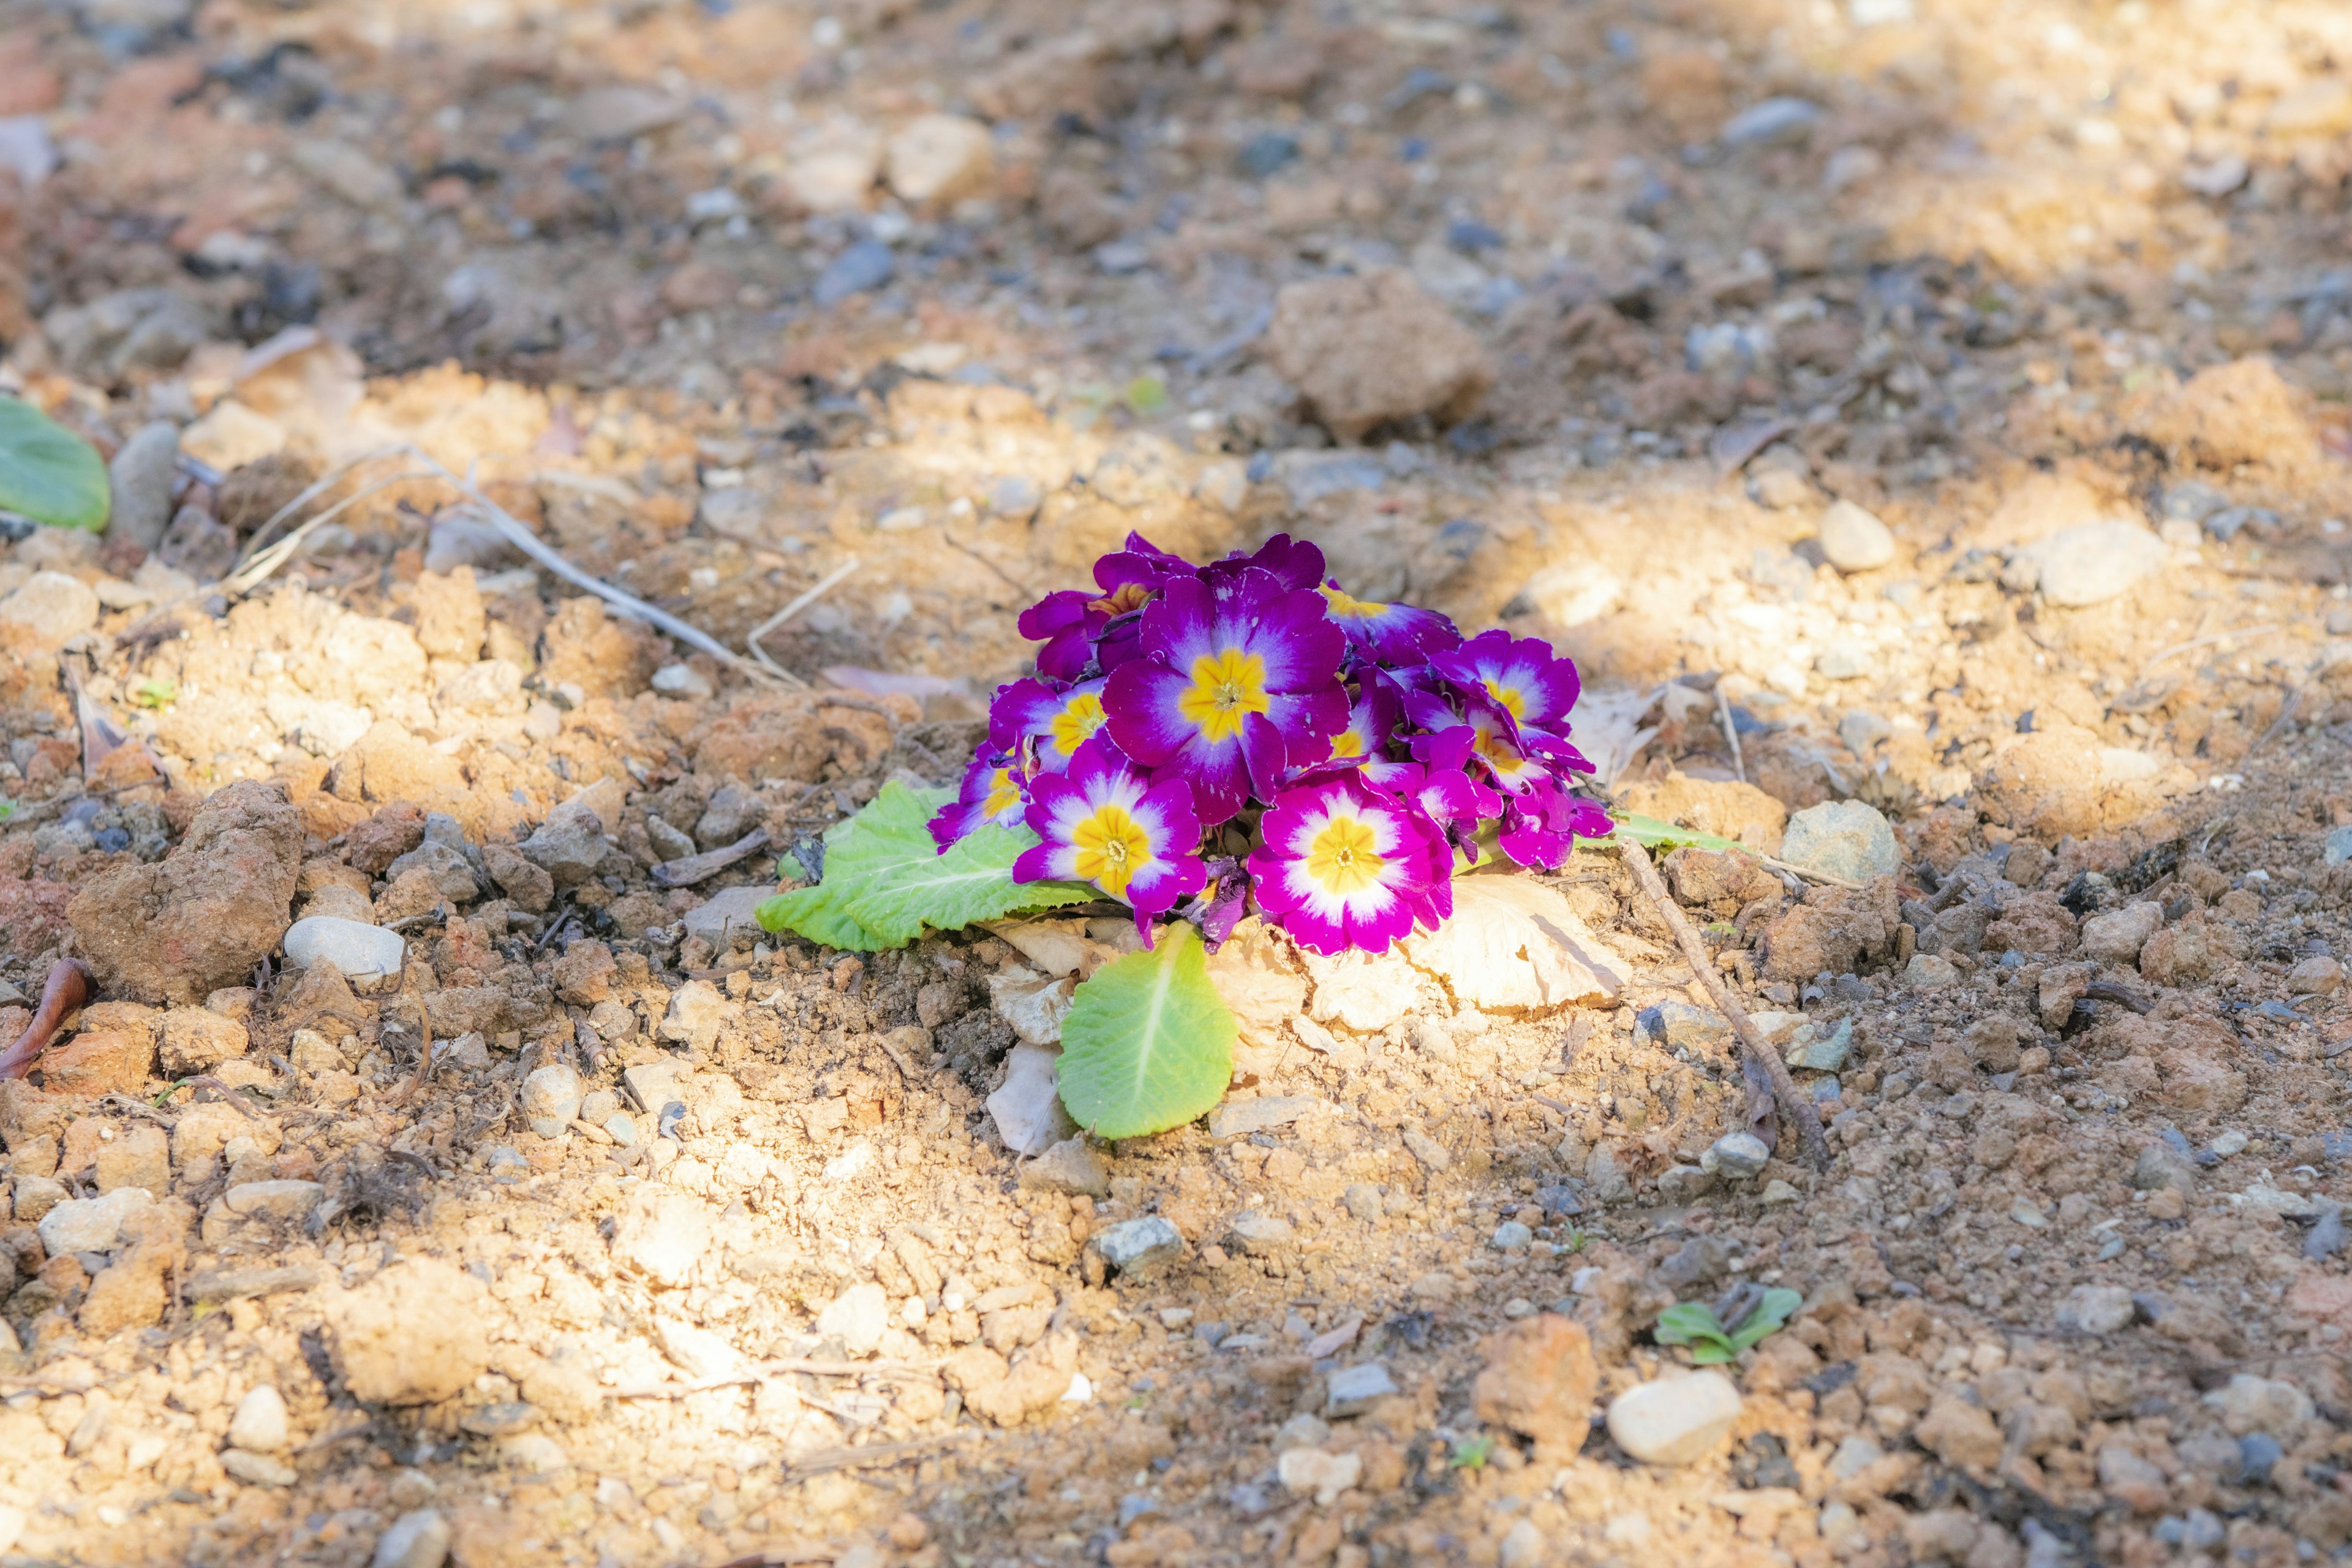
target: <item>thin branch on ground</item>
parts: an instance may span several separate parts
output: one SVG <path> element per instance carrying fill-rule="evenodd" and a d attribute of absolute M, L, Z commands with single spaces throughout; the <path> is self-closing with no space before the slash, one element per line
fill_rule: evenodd
<path fill-rule="evenodd" d="M 1715 688 L 1714 694 L 1721 728 L 1728 745 L 1738 782 L 1747 783 L 1742 750 L 1734 716 L 1722 682 L 1718 679 Z"/>
<path fill-rule="evenodd" d="M 789 602 L 747 634 L 745 645 L 751 655 L 768 669 L 803 687 L 807 683 L 782 668 L 761 647 L 761 639 L 788 622 L 857 570 L 861 563 L 860 557 L 853 556 Z"/>
<path fill-rule="evenodd" d="M 1621 851 L 1640 889 L 1668 928 L 1711 998 L 1731 1025 L 1745 1057 L 1759 1068 L 1782 1115 L 1795 1127 L 1809 1164 L 1825 1173 L 1834 1160 L 1814 1105 L 1796 1086 L 1784 1062 L 1774 1053 L 1736 997 L 1723 983 L 1701 938 L 1669 894 L 1647 852 L 1638 843 L 1621 838 Z"/>

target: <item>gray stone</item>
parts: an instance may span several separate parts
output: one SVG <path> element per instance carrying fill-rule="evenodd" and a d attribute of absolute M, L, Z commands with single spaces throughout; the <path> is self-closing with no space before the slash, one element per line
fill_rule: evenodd
<path fill-rule="evenodd" d="M 250 1389 L 238 1403 L 226 1435 L 230 1445 L 254 1453 L 271 1454 L 282 1452 L 290 1443 L 289 1414 L 282 1396 L 273 1385 L 262 1384 Z"/>
<path fill-rule="evenodd" d="M 1664 1048 L 1696 1050 L 1706 1054 L 1729 1050 L 1735 1038 L 1727 1022 L 1717 1013 L 1668 997 L 1637 1013 L 1637 1025 L 1641 1031 Z"/>
<path fill-rule="evenodd" d="M 734 935 L 748 932 L 759 937 L 765 934 L 755 915 L 760 904 L 776 896 L 772 888 L 753 886 L 725 889 L 683 916 L 686 937 L 700 937 L 719 952 L 725 952 Z"/>
<path fill-rule="evenodd" d="M 2063 530 L 2018 553 L 2003 579 L 2022 587 L 2037 587 L 2047 603 L 2063 607 L 2085 607 L 2116 598 L 2167 563 L 2170 552 L 2160 537 L 2138 523 L 2109 520 Z"/>
<path fill-rule="evenodd" d="M 15 1178 L 13 1193 L 13 1213 L 16 1223 L 37 1224 L 47 1214 L 69 1198 L 69 1193 L 63 1184 L 52 1178 L 26 1174 Z"/>
<path fill-rule="evenodd" d="M 813 290 L 814 300 L 819 307 L 831 307 L 861 293 L 870 292 L 887 286 L 896 274 L 896 257 L 888 244 L 868 238 L 851 245 L 833 259 L 819 275 Z"/>
<path fill-rule="evenodd" d="M 101 606 L 96 592 L 78 579 L 61 572 L 39 570 L 0 600 L 0 621 L 27 628 L 44 651 L 52 650 L 97 625 Z"/>
<path fill-rule="evenodd" d="M 1281 1096 L 1225 1101 L 1210 1113 L 1208 1129 L 1213 1138 L 1227 1139 L 1264 1131 L 1297 1121 L 1315 1109 L 1318 1102 L 1312 1097 Z"/>
<path fill-rule="evenodd" d="M 1870 674 L 1878 667 L 1878 658 L 1868 645 L 1851 639 L 1839 639 L 1829 644 L 1816 658 L 1814 670 L 1825 679 L 1835 680 L 1855 679 Z"/>
<path fill-rule="evenodd" d="M 1707 1151 L 1701 1165 L 1730 1180 L 1748 1180 L 1761 1174 L 1770 1160 L 1770 1152 L 1755 1133 L 1736 1130 L 1717 1140 Z"/>
<path fill-rule="evenodd" d="M 151 1205 L 155 1199 L 146 1189 L 124 1186 L 96 1199 L 71 1199 L 58 1204 L 44 1215 L 37 1226 L 43 1247 L 50 1258 L 68 1253 L 111 1251 L 119 1242 L 121 1224 L 131 1214 Z"/>
<path fill-rule="evenodd" d="M 1171 1222 L 1160 1215 L 1149 1215 L 1111 1225 L 1093 1234 L 1089 1244 L 1113 1270 L 1135 1279 L 1159 1273 L 1183 1257 L 1183 1237 Z"/>
<path fill-rule="evenodd" d="M 2352 859 L 2352 826 L 2333 828 L 2326 837 L 2325 847 L 2325 862 L 2329 865 L 2339 864 Z"/>
<path fill-rule="evenodd" d="M 1780 858 L 1791 865 L 1858 881 L 1896 873 L 1900 866 L 1899 851 L 1890 826 L 1880 813 L 1862 801 L 1849 800 L 1810 806 L 1792 815 L 1783 837 Z"/>
<path fill-rule="evenodd" d="M 1846 1436 L 1834 1452 L 1828 1467 L 1830 1474 L 1840 1481 L 1850 1480 L 1885 1456 L 1882 1447 L 1871 1439 L 1857 1434 Z"/>
<path fill-rule="evenodd" d="M 687 1069 L 683 1063 L 667 1058 L 656 1061 L 635 1065 L 624 1070 L 623 1082 L 628 1092 L 646 1113 L 657 1116 L 666 1103 L 687 1100 L 684 1080 Z"/>
<path fill-rule="evenodd" d="M 556 807 L 530 836 L 517 847 L 521 855 L 548 872 L 560 889 L 579 886 L 592 876 L 608 850 L 608 843 L 600 816 L 589 803 L 576 799 Z"/>
<path fill-rule="evenodd" d="M 2195 1168 L 2190 1159 L 2159 1143 L 2146 1146 L 2138 1153 L 2129 1178 L 2131 1186 L 2141 1191 L 2154 1191 L 2171 1186 L 2187 1195 L 2194 1191 L 2197 1179 Z"/>
<path fill-rule="evenodd" d="M 1850 1019 L 1840 1020 L 1833 1028 L 1815 1024 L 1800 1025 L 1793 1032 L 1785 1058 L 1789 1066 L 1804 1070 L 1832 1073 L 1840 1070 L 1852 1052 L 1853 1025 Z"/>
<path fill-rule="evenodd" d="M 1903 982 L 1907 987 L 1916 990 L 1940 990 L 1955 984 L 1958 977 L 1957 967 L 1940 954 L 1915 953 L 1903 972 Z"/>
<path fill-rule="evenodd" d="M 1840 739 L 1859 757 L 1867 757 L 1873 747 L 1892 735 L 1894 727 L 1883 717 L 1864 710 L 1854 710 L 1846 713 L 1841 721 L 1838 729 Z"/>
<path fill-rule="evenodd" d="M 1343 1205 L 1359 1220 L 1369 1222 L 1379 1218 L 1385 1211 L 1384 1195 L 1380 1186 L 1372 1183 L 1358 1182 L 1349 1185 L 1342 1196 Z"/>
<path fill-rule="evenodd" d="M 1819 542 L 1823 555 L 1833 567 L 1849 574 L 1886 565 L 1895 556 L 1896 545 L 1891 531 L 1872 512 L 1850 500 L 1839 500 L 1826 510 L 1820 524 Z"/>
<path fill-rule="evenodd" d="M 378 1538 L 370 1568 L 441 1568 L 447 1559 L 451 1537 L 450 1527 L 438 1510 L 427 1508 L 404 1514 Z"/>
<path fill-rule="evenodd" d="M 580 1110 L 583 1086 L 577 1071 L 567 1064 L 558 1063 L 538 1068 L 525 1078 L 520 1093 L 520 1109 L 538 1137 L 553 1138 L 566 1131 Z"/>
<path fill-rule="evenodd" d="M 2135 965 L 2146 942 L 2163 926 L 2162 906 L 2151 900 L 2143 900 L 2112 912 L 2093 917 L 2083 923 L 2081 933 L 2082 948 L 2091 957 L 2104 963 L 2126 966 Z"/>
<path fill-rule="evenodd" d="M 1639 1461 L 1664 1467 L 1684 1467 L 1708 1456 L 1726 1439 L 1742 1412 L 1742 1397 L 1728 1379 L 1714 1372 L 1700 1372 L 1636 1385 L 1612 1402 L 1605 1420 L 1610 1435 L 1622 1449 Z"/>
<path fill-rule="evenodd" d="M 465 854 L 446 844 L 427 840 L 417 848 L 394 859 L 386 870 L 385 880 L 396 880 L 412 869 L 423 869 L 430 876 L 436 891 L 454 903 L 468 903 L 479 897 L 480 888 Z"/>
<path fill-rule="evenodd" d="M 537 1406 L 524 1401 L 501 1401 L 470 1409 L 460 1419 L 461 1428 L 473 1435 L 496 1438 L 507 1437 L 529 1429 L 541 1419 L 541 1413 Z"/>
<path fill-rule="evenodd" d="M 107 535 L 130 541 L 149 551 L 155 550 L 171 521 L 179 448 L 177 428 L 168 421 L 155 421 L 142 427 L 122 445 L 109 466 L 110 506 Z"/>
<path fill-rule="evenodd" d="M 289 965 L 304 970 L 321 961 L 331 963 L 348 980 L 400 974 L 404 960 L 405 942 L 398 933 L 361 921 L 320 914 L 296 921 L 287 931 L 282 943 Z"/>
<path fill-rule="evenodd" d="M 1396 1395 L 1400 1391 L 1385 1364 L 1375 1362 L 1341 1369 L 1331 1373 L 1327 1384 L 1326 1419 L 1342 1419 L 1360 1415 L 1380 1400 Z"/>
<path fill-rule="evenodd" d="M 1531 1245 L 1534 1234 L 1529 1226 L 1517 1220 L 1508 1220 L 1499 1224 L 1490 1237 L 1489 1245 L 1495 1249 L 1506 1251 L 1524 1250 Z"/>
<path fill-rule="evenodd" d="M 1723 126 L 1718 138 L 1727 147 L 1796 145 L 1807 141 L 1822 112 L 1819 106 L 1804 99 L 1778 95 L 1762 100 L 1732 116 Z"/>
<path fill-rule="evenodd" d="M 2056 1313 L 2061 1327 L 2085 1332 L 2102 1334 L 2122 1331 L 2133 1322 L 2136 1311 L 2129 1289 L 2124 1287 L 2085 1285 L 2074 1287 Z"/>
<path fill-rule="evenodd" d="M 1234 1249 L 1252 1256 L 1268 1256 L 1286 1251 L 1296 1245 L 1297 1229 L 1286 1220 L 1253 1210 L 1238 1215 L 1230 1222 L 1225 1239 Z"/>
<path fill-rule="evenodd" d="M 1052 1144 L 1019 1169 L 1018 1184 L 1025 1188 L 1102 1197 L 1108 1193 L 1108 1171 L 1082 1133 Z"/>
<path fill-rule="evenodd" d="M 1661 1200 L 1670 1205 L 1694 1204 L 1715 1187 L 1717 1180 L 1715 1173 L 1696 1165 L 1676 1164 L 1661 1173 L 1657 1178 L 1657 1188 Z"/>

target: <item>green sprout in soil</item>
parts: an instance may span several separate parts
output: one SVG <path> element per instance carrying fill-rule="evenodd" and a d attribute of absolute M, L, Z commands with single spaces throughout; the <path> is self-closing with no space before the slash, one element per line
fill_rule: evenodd
<path fill-rule="evenodd" d="M 133 702 L 140 707 L 160 710 L 176 701 L 179 694 L 175 684 L 168 680 L 157 679 L 150 679 L 141 682 L 131 694 Z"/>
<path fill-rule="evenodd" d="M 1764 1290 L 1747 1311 L 1735 1313 L 1735 1322 L 1728 1328 L 1717 1318 L 1717 1306 L 1694 1301 L 1678 1303 L 1660 1314 L 1653 1337 L 1662 1345 L 1688 1345 L 1693 1362 L 1699 1364 L 1727 1363 L 1781 1327 L 1803 1301 L 1801 1293 L 1785 1288 Z"/>
<path fill-rule="evenodd" d="M 1492 1453 L 1495 1440 L 1491 1436 L 1480 1435 L 1459 1439 L 1454 1442 L 1449 1464 L 1452 1468 L 1476 1470 L 1485 1468 Z"/>

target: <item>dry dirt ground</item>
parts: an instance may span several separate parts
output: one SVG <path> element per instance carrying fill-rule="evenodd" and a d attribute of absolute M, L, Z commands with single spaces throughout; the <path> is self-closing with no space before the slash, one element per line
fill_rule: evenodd
<path fill-rule="evenodd" d="M 0 1088 L 0 1563 L 839 1564 L 1732 1564 L 2074 1568 L 2217 1556 L 2259 1568 L 2344 1554 L 2352 1537 L 2345 944 L 2352 824 L 2352 288 L 2343 268 L 2352 147 L 2352 11 L 2294 0 L 1650 0 L 1650 4 L 1126 3 L 74 0 L 0 7 L 0 376 L 115 459 L 119 521 L 105 541 L 30 532 L 0 557 L 0 1040 L 68 952 L 103 984 L 31 1079 Z M 1076 1157 L 1015 1159 L 984 1103 L 1072 932 L 964 933 L 860 959 L 742 929 L 747 903 L 890 777 L 950 780 L 992 686 L 1023 668 L 1014 616 L 1131 529 L 1199 557 L 1287 530 L 1319 541 L 1349 589 L 1558 640 L 1587 671 L 1580 730 L 1625 804 L 1780 851 L 1791 811 L 1856 799 L 1893 823 L 1900 868 L 1854 889 L 1686 857 L 1671 868 L 1724 973 L 1802 1050 L 1836 1166 L 1703 1167 L 1743 1113 L 1727 1035 L 1612 853 L 1582 850 L 1551 881 L 1623 971 L 1612 1007 L 1486 1006 L 1402 963 L 1315 966 L 1264 935 L 1240 949 L 1239 1115 Z M 1805 1308 L 1737 1364 L 1731 1428 L 1677 1465 L 1636 1462 L 1596 1418 L 1623 1391 L 1679 1370 L 1656 1314 L 1744 1280 L 1797 1289 Z M 572 562 L 740 648 L 751 628 L 819 587 L 761 647 L 799 683 L 750 679 L 529 566 L 452 489 L 372 453 L 405 442 L 460 472 Z M 401 973 L 355 987 L 278 949 L 304 912 L 395 928 Z M 216 583 L 310 480 L 358 464 L 289 521 L 351 501 L 247 592 Z M 1157 1215 L 1184 1240 L 1156 1269 L 1107 1268 L 1101 1237 Z M 766 848 L 676 870 L 763 828 Z"/>

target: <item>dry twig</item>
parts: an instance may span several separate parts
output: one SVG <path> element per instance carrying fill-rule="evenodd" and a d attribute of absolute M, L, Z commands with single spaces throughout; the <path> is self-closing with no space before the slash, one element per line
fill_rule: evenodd
<path fill-rule="evenodd" d="M 1722 981 L 1703 942 L 1664 887 L 1646 851 L 1637 842 L 1620 838 L 1621 850 L 1641 890 L 1670 931 L 1712 1000 L 1731 1025 L 1747 1062 L 1759 1070 L 1782 1114 L 1795 1126 L 1808 1163 L 1820 1171 L 1828 1171 L 1833 1158 L 1813 1103 L 1799 1090 L 1780 1057 L 1772 1051 L 1745 1011 Z"/>

